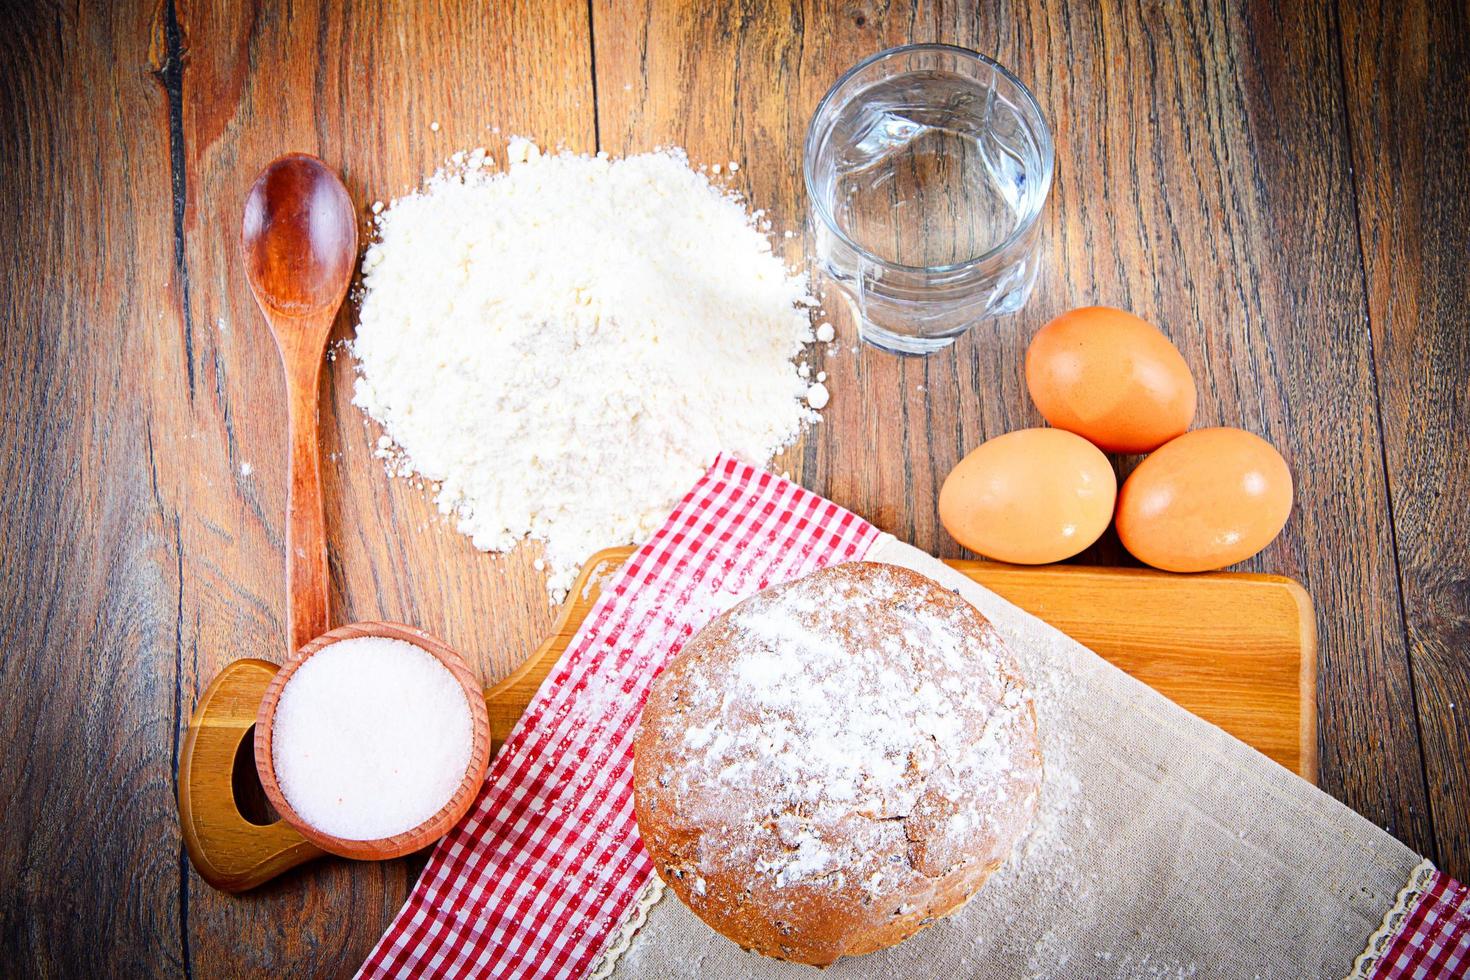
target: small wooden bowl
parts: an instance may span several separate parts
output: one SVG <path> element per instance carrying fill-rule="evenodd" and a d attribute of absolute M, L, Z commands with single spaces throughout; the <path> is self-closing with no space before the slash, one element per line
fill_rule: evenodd
<path fill-rule="evenodd" d="M 331 854 L 362 860 L 382 860 L 395 858 L 420 850 L 444 836 L 468 811 L 481 789 L 490 758 L 491 746 L 488 717 L 482 688 L 458 652 L 422 630 L 401 624 L 385 622 L 362 622 L 337 627 L 312 640 L 294 654 L 272 680 L 261 702 L 255 728 L 255 759 L 260 781 L 269 801 L 279 815 L 309 841 Z M 274 774 L 273 723 L 281 692 L 295 671 L 312 655 L 337 641 L 367 636 L 403 640 L 429 653 L 447 667 L 464 689 L 472 720 L 472 746 L 469 766 L 458 789 L 438 812 L 418 826 L 386 838 L 370 840 L 349 840 L 322 832 L 301 818 L 288 802 Z"/>

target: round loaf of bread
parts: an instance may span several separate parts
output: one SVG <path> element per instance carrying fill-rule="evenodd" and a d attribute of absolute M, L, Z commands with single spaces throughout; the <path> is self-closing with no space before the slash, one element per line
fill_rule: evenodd
<path fill-rule="evenodd" d="M 851 562 L 754 595 L 717 618 L 692 639 L 653 684 L 635 746 L 634 799 L 641 836 L 662 880 L 705 922 L 743 947 L 777 958 L 818 965 L 893 945 L 962 906 L 1005 859 L 1034 816 L 1043 769 L 1031 697 L 999 636 L 983 615 L 954 593 L 912 570 L 884 564 Z"/>

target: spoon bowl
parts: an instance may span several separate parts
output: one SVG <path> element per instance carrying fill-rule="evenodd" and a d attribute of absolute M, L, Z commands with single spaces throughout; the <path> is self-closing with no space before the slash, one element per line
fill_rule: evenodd
<path fill-rule="evenodd" d="M 295 152 L 275 159 L 259 174 L 245 201 L 242 232 L 247 276 L 256 299 L 262 309 L 298 319 L 329 310 L 334 314 L 345 296 L 355 266 L 358 241 L 356 213 L 350 197 L 338 176 L 317 157 Z"/>

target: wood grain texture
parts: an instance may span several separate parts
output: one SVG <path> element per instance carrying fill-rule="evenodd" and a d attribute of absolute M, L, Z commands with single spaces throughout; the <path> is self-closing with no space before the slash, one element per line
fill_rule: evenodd
<path fill-rule="evenodd" d="M 748 2 L 708 9 L 646 0 L 635 7 L 596 0 L 593 15 L 602 146 L 613 154 L 680 142 L 697 162 L 740 161 L 734 185 L 786 226 L 800 229 L 804 205 L 798 147 L 814 104 L 846 67 L 880 48 L 911 41 L 944 41 L 988 52 L 1029 82 L 1049 116 L 1058 148 L 1055 182 L 1045 216 L 1048 250 L 1037 291 L 1023 314 L 979 326 L 949 353 L 914 362 L 855 347 L 853 323 L 839 298 L 828 296 L 827 311 L 841 338 L 822 359 L 834 395 L 823 422 L 783 461 L 803 482 L 911 543 L 946 557 L 964 553 L 938 526 L 933 502 L 943 477 L 965 452 L 991 435 L 1042 422 L 1025 393 L 1022 355 L 1031 334 L 1050 317 L 1075 306 L 1098 302 L 1130 309 L 1164 329 L 1180 348 L 1201 389 L 1196 425 L 1231 424 L 1262 434 L 1282 451 L 1297 480 L 1298 505 L 1281 539 L 1242 568 L 1297 577 L 1316 599 L 1320 642 L 1321 785 L 1420 851 L 1432 849 L 1378 433 L 1334 25 L 1330 10 L 1295 4 L 921 4 Z M 1077 560 L 1090 564 L 1128 563 L 1111 534 Z"/>
<path fill-rule="evenodd" d="M 151 409 L 176 391 L 183 363 L 173 355 L 181 329 L 173 265 L 166 102 L 154 74 L 165 69 L 149 12 L 125 5 L 6 5 L 0 13 L 0 216 L 7 240 L 0 259 L 0 475 L 6 498 L 0 510 L 0 791 L 0 973 L 87 976 L 177 974 L 184 968 L 182 875 L 173 792 L 181 626 L 178 511 L 166 496 L 153 452 L 168 427 Z"/>
<path fill-rule="evenodd" d="M 1441 867 L 1462 881 L 1470 879 L 1470 211 L 1470 10 L 1462 3 L 1397 4 L 1342 2 L 1340 6 L 1344 72 L 1359 224 L 1404 609 L 1429 796 Z"/>
<path fill-rule="evenodd" d="M 1279 576 L 1226 572 L 1177 577 L 1151 570 L 1070 566 L 1035 568 L 950 559 L 950 563 L 975 581 L 1072 637 L 1133 677 L 1314 783 L 1319 773 L 1315 608 L 1299 584 Z"/>
<path fill-rule="evenodd" d="M 187 206 L 183 229 L 190 293 L 192 390 L 187 399 L 190 440 L 169 447 L 183 506 L 185 644 L 199 653 L 187 666 L 182 698 L 188 705 L 226 662 L 243 655 L 279 661 L 284 657 L 285 390 L 274 345 L 249 293 L 240 258 L 238 233 L 244 194 L 263 165 L 285 151 L 312 152 L 339 171 L 359 208 L 414 187 L 454 150 L 482 144 L 499 154 L 502 133 L 531 132 L 588 151 L 594 142 L 587 7 L 572 1 L 490 4 L 181 4 L 177 15 L 186 59 L 179 119 Z M 340 355 L 328 363 L 321 391 L 323 478 L 334 621 L 385 619 L 419 625 L 459 650 L 487 683 L 508 672 L 547 630 L 553 612 L 543 583 L 525 551 L 503 559 L 482 555 L 439 516 L 427 493 L 403 480 L 388 480 L 372 452 L 378 434 L 351 403 L 351 359 Z M 306 882 L 272 884 L 240 902 L 190 877 L 188 926 L 194 976 L 349 975 L 366 954 L 415 881 L 421 860 L 368 865 L 325 861 Z M 351 311 L 343 311 L 333 338 L 350 336 Z"/>
<path fill-rule="evenodd" d="M 1054 566 L 1028 567 L 950 558 L 948 562 L 973 580 L 1061 630 L 1180 705 L 1219 726 L 1312 782 L 1317 772 L 1315 683 L 1316 639 L 1312 602 L 1299 585 L 1281 577 L 1231 573 L 1179 576 L 1147 570 Z M 600 596 L 600 582 L 632 554 L 632 547 L 605 550 L 589 561 L 546 642 L 510 677 L 486 693 L 493 739 L 504 741 Z"/>

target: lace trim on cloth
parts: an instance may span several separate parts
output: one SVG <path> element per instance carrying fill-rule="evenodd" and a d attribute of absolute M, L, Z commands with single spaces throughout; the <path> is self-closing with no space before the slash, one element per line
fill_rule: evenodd
<path fill-rule="evenodd" d="M 655 874 L 638 896 L 620 927 L 614 931 L 613 936 L 589 975 L 588 980 L 604 980 L 612 974 L 620 958 L 631 946 L 636 934 L 646 922 L 649 911 L 664 895 L 663 881 Z"/>
<path fill-rule="evenodd" d="M 1432 884 L 1436 869 L 1430 861 L 1424 859 L 1411 873 L 1403 889 L 1399 892 L 1395 903 L 1386 913 L 1379 928 L 1371 935 L 1364 950 L 1354 961 L 1352 971 L 1344 980 L 1368 980 L 1373 977 L 1381 959 L 1386 954 L 1408 915 L 1417 905 L 1425 892 Z"/>

